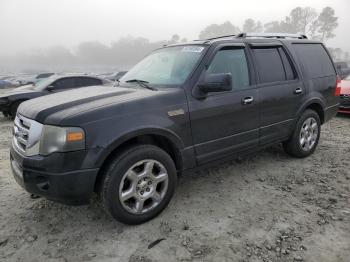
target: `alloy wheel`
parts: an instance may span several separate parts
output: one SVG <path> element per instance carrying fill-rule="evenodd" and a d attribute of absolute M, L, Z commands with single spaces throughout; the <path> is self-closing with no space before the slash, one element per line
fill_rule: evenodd
<path fill-rule="evenodd" d="M 164 197 L 167 191 L 169 178 L 167 170 L 159 161 L 149 159 L 136 162 L 123 176 L 119 189 L 119 199 L 124 209 L 133 214 L 142 214 L 151 210 L 160 204 Z"/>

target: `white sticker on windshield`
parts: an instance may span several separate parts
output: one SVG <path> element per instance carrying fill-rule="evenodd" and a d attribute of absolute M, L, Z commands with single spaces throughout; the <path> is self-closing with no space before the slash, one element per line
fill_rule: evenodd
<path fill-rule="evenodd" d="M 186 46 L 180 51 L 183 52 L 193 52 L 200 53 L 204 48 L 205 47 L 197 46 Z"/>

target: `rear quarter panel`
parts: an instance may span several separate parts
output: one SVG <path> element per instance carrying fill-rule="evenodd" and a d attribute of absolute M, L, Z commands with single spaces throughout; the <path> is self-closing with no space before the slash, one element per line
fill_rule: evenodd
<path fill-rule="evenodd" d="M 306 88 L 306 94 L 302 108 L 304 108 L 313 103 L 317 103 L 321 105 L 325 114 L 325 120 L 327 120 L 334 115 L 339 104 L 339 97 L 335 96 L 336 83 L 337 77 L 336 70 L 332 59 L 326 47 L 321 42 L 300 40 L 301 41 L 293 41 L 288 44 L 289 49 L 296 61 L 300 69 L 300 73 L 303 79 L 304 85 Z M 309 48 L 309 52 L 303 52 L 297 49 L 299 46 L 306 45 L 310 47 L 317 45 L 313 52 L 313 48 Z M 317 65 L 317 69 L 309 67 L 313 63 Z"/>

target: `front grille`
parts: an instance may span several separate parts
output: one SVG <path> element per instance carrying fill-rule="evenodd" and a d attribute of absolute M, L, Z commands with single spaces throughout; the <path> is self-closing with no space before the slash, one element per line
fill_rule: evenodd
<path fill-rule="evenodd" d="M 19 114 L 18 113 L 14 121 L 13 132 L 13 142 L 15 146 L 19 151 L 25 155 L 29 156 L 31 155 L 35 155 L 39 153 L 39 143 L 43 126 L 43 125 L 31 119 L 24 117 Z"/>
<path fill-rule="evenodd" d="M 31 120 L 27 120 L 19 115 L 17 115 L 14 122 L 14 129 L 13 131 L 14 135 L 14 139 L 15 143 L 22 152 L 26 152 L 25 151 L 27 147 L 30 130 L 31 122 Z"/>

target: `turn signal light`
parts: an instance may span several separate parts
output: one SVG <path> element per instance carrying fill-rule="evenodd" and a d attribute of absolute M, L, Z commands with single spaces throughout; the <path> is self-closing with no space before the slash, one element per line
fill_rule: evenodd
<path fill-rule="evenodd" d="M 83 132 L 75 132 L 71 133 L 68 133 L 67 136 L 67 141 L 70 142 L 83 140 L 84 136 Z"/>

